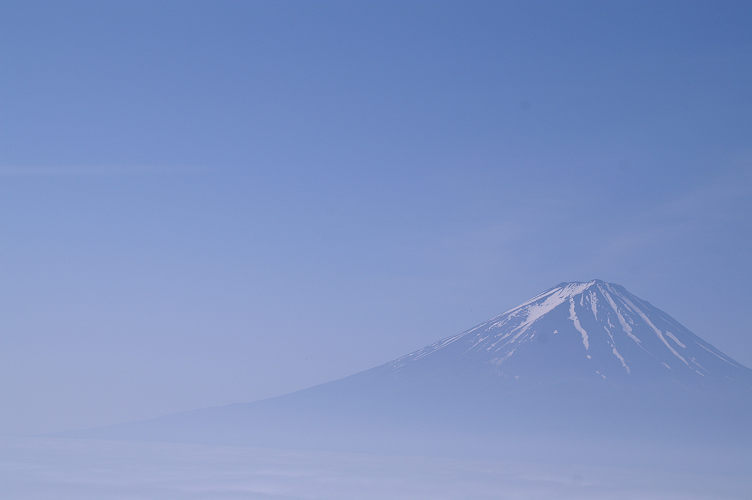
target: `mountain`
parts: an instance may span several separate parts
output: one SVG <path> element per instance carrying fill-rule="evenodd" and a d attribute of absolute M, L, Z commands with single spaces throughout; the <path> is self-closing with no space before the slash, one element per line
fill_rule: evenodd
<path fill-rule="evenodd" d="M 752 371 L 689 331 L 666 313 L 616 284 L 596 281 L 562 283 L 484 323 L 364 372 L 297 392 L 257 402 L 197 410 L 144 421 L 79 432 L 74 436 L 247 444 L 359 448 L 400 447 L 411 441 L 423 450 L 438 443 L 493 447 L 521 440 L 525 449 L 532 440 L 573 439 L 582 447 L 583 435 L 599 443 L 606 439 L 676 442 L 686 438 L 711 443 L 749 441 L 748 421 L 752 421 Z"/>
<path fill-rule="evenodd" d="M 718 383 L 750 384 L 750 370 L 700 338 L 663 311 L 629 292 L 622 286 L 597 280 L 586 282 L 562 283 L 513 308 L 494 318 L 457 335 L 446 338 L 385 365 L 385 369 L 397 372 L 433 369 L 455 371 L 458 365 L 468 364 L 494 377 L 543 383 L 561 379 L 580 380 L 593 378 L 631 383 L 673 381 L 691 386 Z"/>

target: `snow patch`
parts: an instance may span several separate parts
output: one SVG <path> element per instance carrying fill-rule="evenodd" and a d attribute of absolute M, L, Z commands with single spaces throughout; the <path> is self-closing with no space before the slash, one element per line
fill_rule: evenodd
<path fill-rule="evenodd" d="M 614 356 L 618 359 L 622 366 L 628 374 L 632 373 L 629 367 L 623 357 L 615 347 L 616 346 L 612 347 L 612 352 Z"/>
<path fill-rule="evenodd" d="M 598 313 L 597 308 L 598 300 L 596 292 L 595 294 L 592 290 L 590 291 L 589 292 L 589 298 L 591 309 L 593 315 L 596 320 L 598 319 Z"/>
<path fill-rule="evenodd" d="M 570 306 L 570 314 L 569 318 L 573 323 L 575 328 L 581 335 L 583 344 L 586 350 L 589 350 L 589 338 L 588 334 L 581 325 L 575 311 L 575 305 L 574 301 L 572 297 L 569 298 Z"/>
<path fill-rule="evenodd" d="M 674 334 L 669 331 L 665 331 L 666 336 L 672 340 L 674 342 L 681 347 L 686 349 L 686 345 L 679 340 Z"/>

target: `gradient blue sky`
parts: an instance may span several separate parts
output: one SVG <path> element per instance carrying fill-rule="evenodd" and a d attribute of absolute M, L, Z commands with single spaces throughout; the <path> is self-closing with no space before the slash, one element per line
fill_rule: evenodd
<path fill-rule="evenodd" d="M 752 5 L 748 2 L 445 2 L 441 1 L 357 2 L 128 1 L 118 2 L 3 2 L 0 18 L 0 304 L 0 391 L 3 401 L 0 432 L 33 432 L 127 420 L 183 409 L 256 399 L 339 377 L 382 362 L 478 323 L 561 281 L 601 278 L 619 283 L 662 308 L 742 363 L 752 365 L 749 319 L 752 276 Z"/>

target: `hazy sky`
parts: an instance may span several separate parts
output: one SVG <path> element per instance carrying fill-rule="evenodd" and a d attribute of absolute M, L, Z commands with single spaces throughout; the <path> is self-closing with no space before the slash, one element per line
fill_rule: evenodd
<path fill-rule="evenodd" d="M 752 240 L 752 5 L 748 2 L 476 2 L 134 1 L 115 2 L 4 2 L 0 19 L 0 391 L 0 432 L 35 432 L 127 420 L 201 406 L 253 400 L 359 371 L 474 325 L 559 282 L 599 278 L 623 284 L 741 362 L 752 366 L 752 337 L 749 326 Z"/>

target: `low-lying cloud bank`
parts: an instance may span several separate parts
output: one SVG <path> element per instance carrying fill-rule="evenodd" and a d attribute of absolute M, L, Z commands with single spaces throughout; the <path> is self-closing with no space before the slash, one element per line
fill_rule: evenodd
<path fill-rule="evenodd" d="M 452 499 L 461 498 L 494 499 L 652 499 L 715 500 L 748 498 L 750 485 L 745 464 L 732 456 L 711 468 L 701 464 L 689 471 L 686 464 L 598 466 L 540 461 L 479 460 L 380 455 L 175 444 L 137 443 L 66 439 L 5 439 L 0 444 L 0 480 L 6 497 L 18 500 L 46 499 L 67 500 L 94 498 L 100 500 L 129 499 L 150 500 L 215 499 L 384 499 Z"/>

